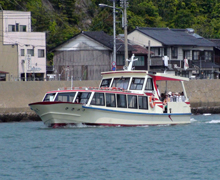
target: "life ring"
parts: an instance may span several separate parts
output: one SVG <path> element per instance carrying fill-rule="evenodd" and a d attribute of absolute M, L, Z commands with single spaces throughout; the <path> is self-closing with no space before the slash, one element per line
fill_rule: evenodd
<path fill-rule="evenodd" d="M 117 88 L 116 87 L 112 87 L 112 90 L 117 90 Z"/>
<path fill-rule="evenodd" d="M 149 97 L 150 107 L 153 108 L 154 108 L 156 103 L 155 104 L 154 97 L 152 96 Z"/>

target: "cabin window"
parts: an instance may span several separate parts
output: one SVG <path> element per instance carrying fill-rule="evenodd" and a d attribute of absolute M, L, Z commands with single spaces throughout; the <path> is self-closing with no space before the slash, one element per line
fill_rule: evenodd
<path fill-rule="evenodd" d="M 43 101 L 45 102 L 46 101 L 53 101 L 54 97 L 55 97 L 56 93 L 49 93 L 48 95 L 47 93 Z"/>
<path fill-rule="evenodd" d="M 127 108 L 127 106 L 126 95 L 121 94 L 117 94 L 117 107 L 126 108 Z"/>
<path fill-rule="evenodd" d="M 70 92 L 72 93 L 58 93 L 55 99 L 55 101 L 68 102 L 73 102 L 73 100 L 75 96 L 76 93 L 74 92 Z"/>
<path fill-rule="evenodd" d="M 112 87 L 116 87 L 120 88 L 127 89 L 129 84 L 130 78 L 126 78 L 122 77 L 120 78 L 114 78 L 114 80 L 112 84 Z"/>
<path fill-rule="evenodd" d="M 109 87 L 111 82 L 111 79 L 103 79 L 100 87 Z"/>
<path fill-rule="evenodd" d="M 144 78 L 133 78 L 131 83 L 130 90 L 142 90 L 144 81 Z"/>
<path fill-rule="evenodd" d="M 105 93 L 95 93 L 92 99 L 91 104 L 92 105 L 104 106 L 105 105 L 104 94 Z"/>
<path fill-rule="evenodd" d="M 145 90 L 153 90 L 153 83 L 152 78 L 148 78 L 147 81 L 145 88 Z"/>
<path fill-rule="evenodd" d="M 86 104 L 88 101 L 90 97 L 91 93 L 92 92 L 78 92 L 75 102 L 78 103 Z"/>
<path fill-rule="evenodd" d="M 138 96 L 138 101 L 139 109 L 148 109 L 148 100 L 147 96 Z"/>
<path fill-rule="evenodd" d="M 109 107 L 116 107 L 115 94 L 111 94 L 107 93 L 106 96 L 106 106 Z"/>
<path fill-rule="evenodd" d="M 128 108 L 132 108 L 137 109 L 137 96 L 133 95 L 128 95 Z"/>

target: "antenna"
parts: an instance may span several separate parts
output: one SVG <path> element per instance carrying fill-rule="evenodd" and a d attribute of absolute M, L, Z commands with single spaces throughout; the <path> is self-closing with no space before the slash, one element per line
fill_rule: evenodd
<path fill-rule="evenodd" d="M 127 68 L 123 70 L 127 71 L 131 71 L 132 69 L 133 62 L 138 60 L 138 58 L 136 59 L 134 59 L 135 55 L 133 54 L 130 60 L 127 59 L 126 61 L 130 61 L 130 62 Z"/>

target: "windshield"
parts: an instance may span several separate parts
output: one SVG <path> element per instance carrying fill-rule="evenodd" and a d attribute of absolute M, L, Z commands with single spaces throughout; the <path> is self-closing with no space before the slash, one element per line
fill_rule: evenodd
<path fill-rule="evenodd" d="M 47 93 L 43 101 L 53 101 L 54 97 L 55 97 L 56 93 L 49 93 L 48 95 Z"/>
<path fill-rule="evenodd" d="M 103 79 L 100 87 L 109 87 L 111 82 L 111 79 Z"/>
<path fill-rule="evenodd" d="M 112 87 L 123 88 L 123 89 L 127 89 L 129 84 L 130 78 L 125 78 L 121 77 L 123 78 L 115 78 L 112 84 Z"/>

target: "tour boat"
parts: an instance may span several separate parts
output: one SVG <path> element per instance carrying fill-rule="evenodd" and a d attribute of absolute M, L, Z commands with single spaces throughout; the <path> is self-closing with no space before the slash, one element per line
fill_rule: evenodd
<path fill-rule="evenodd" d="M 58 127 L 62 126 L 83 124 L 87 125 L 116 126 L 136 126 L 159 125 L 164 125 L 185 124 L 190 123 L 191 109 L 189 100 L 184 85 L 184 81 L 188 81 L 188 78 L 171 75 L 167 73 L 160 73 L 141 70 L 133 70 L 132 65 L 135 60 L 132 54 L 129 65 L 129 66 L 120 71 L 110 71 L 101 73 L 102 77 L 99 87 L 79 87 L 61 88 L 46 93 L 42 101 L 29 104 L 30 108 L 39 116 L 46 126 L 51 127 Z M 158 91 L 157 82 L 160 81 L 165 81 L 166 86 L 168 81 L 180 81 L 183 95 L 181 96 L 182 100 L 176 100 L 168 101 L 165 106 Z M 165 87 L 167 88 L 172 89 L 172 87 Z"/>

